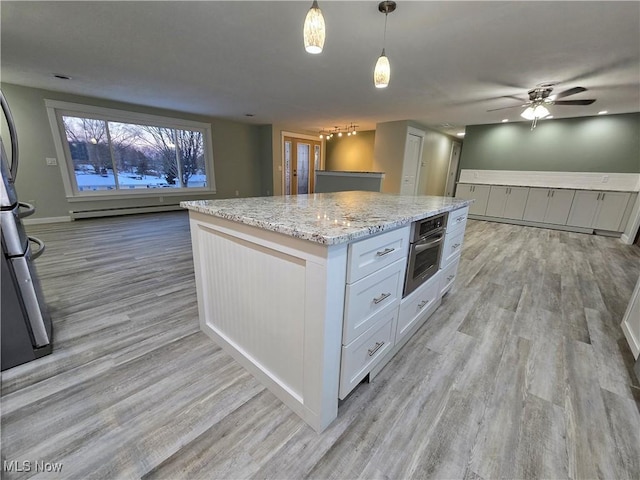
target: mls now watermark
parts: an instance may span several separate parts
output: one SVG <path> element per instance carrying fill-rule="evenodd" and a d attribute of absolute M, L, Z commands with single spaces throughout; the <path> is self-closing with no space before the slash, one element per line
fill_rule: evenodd
<path fill-rule="evenodd" d="M 3 460 L 3 471 L 8 472 L 37 472 L 58 473 L 62 471 L 63 465 L 64 464 L 56 462 L 34 461 L 27 460 L 21 461 L 12 460 L 12 461 Z"/>

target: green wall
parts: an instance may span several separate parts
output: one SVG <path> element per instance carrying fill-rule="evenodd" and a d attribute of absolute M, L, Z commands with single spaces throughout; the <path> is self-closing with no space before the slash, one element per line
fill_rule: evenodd
<path fill-rule="evenodd" d="M 234 197 L 237 190 L 242 197 L 262 195 L 271 190 L 272 178 L 270 174 L 272 161 L 271 126 L 256 126 L 196 115 L 99 99 L 2 83 L 1 87 L 11 108 L 19 137 L 20 165 L 16 186 L 20 200 L 36 204 L 36 213 L 33 218 L 63 217 L 69 215 L 69 210 L 83 210 L 176 204 L 183 200 Z M 45 157 L 57 157 L 45 106 L 45 99 L 55 100 L 178 118 L 208 123 L 212 126 L 212 143 L 217 194 L 171 195 L 128 198 L 123 200 L 97 200 L 69 202 L 66 197 L 59 166 L 46 166 Z M 2 135 L 3 139 L 7 137 L 4 129 Z"/>
<path fill-rule="evenodd" d="M 606 115 L 591 117 L 545 120 L 539 122 L 537 128 L 532 131 L 530 122 L 467 126 L 461 156 L 460 165 L 462 169 L 545 171 L 640 173 L 640 112 L 630 114 Z"/>

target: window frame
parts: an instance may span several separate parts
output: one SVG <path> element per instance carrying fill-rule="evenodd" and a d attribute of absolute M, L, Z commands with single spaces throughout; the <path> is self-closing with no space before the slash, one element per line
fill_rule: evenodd
<path fill-rule="evenodd" d="M 211 124 L 176 118 L 123 110 L 45 99 L 45 105 L 53 137 L 66 196 L 68 201 L 79 201 L 107 199 L 118 199 L 169 196 L 202 195 L 202 193 L 216 194 L 212 141 Z M 90 191 L 79 191 L 77 184 L 73 164 L 62 118 L 64 116 L 73 116 L 106 121 L 138 124 L 176 129 L 200 131 L 203 136 L 207 186 L 203 187 L 189 187 L 142 189 L 138 188 Z"/>

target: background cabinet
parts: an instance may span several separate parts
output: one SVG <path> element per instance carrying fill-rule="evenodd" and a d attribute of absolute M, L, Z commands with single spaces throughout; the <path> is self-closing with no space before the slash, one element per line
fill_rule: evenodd
<path fill-rule="evenodd" d="M 612 192 L 580 191 L 576 193 L 567 224 L 573 226 L 592 228 L 600 230 L 617 231 L 621 231 L 621 222 L 631 194 L 626 192 Z"/>
<path fill-rule="evenodd" d="M 530 188 L 523 217 L 524 220 L 536 222 L 562 225 L 566 225 L 575 192 L 574 190 Z"/>
<path fill-rule="evenodd" d="M 488 185 L 462 184 L 458 184 L 456 191 L 456 198 L 460 198 L 469 200 L 474 198 L 475 202 L 470 205 L 469 210 L 469 214 L 480 215 L 485 215 L 491 187 Z"/>
<path fill-rule="evenodd" d="M 529 187 L 513 187 L 491 186 L 486 211 L 486 216 L 490 216 L 504 218 L 522 220 L 529 191 Z"/>

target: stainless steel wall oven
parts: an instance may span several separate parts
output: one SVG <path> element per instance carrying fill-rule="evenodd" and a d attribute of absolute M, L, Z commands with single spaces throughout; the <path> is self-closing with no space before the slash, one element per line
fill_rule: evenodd
<path fill-rule="evenodd" d="M 446 223 L 446 214 L 443 214 L 414 222 L 411 231 L 411 242 L 410 242 L 403 297 L 407 296 L 437 272 L 439 268 L 442 249 L 442 245 L 444 240 L 444 226 Z"/>

